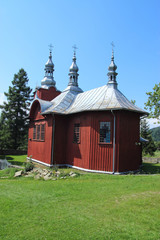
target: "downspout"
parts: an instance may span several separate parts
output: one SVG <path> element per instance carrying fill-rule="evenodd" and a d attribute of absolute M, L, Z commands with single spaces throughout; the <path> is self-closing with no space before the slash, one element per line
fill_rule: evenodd
<path fill-rule="evenodd" d="M 113 114 L 113 110 L 111 110 L 111 114 L 112 113 L 114 117 L 114 121 L 113 132 L 113 175 L 115 172 L 115 138 L 116 124 L 116 117 L 114 113 Z"/>
<path fill-rule="evenodd" d="M 55 128 L 55 118 L 53 113 L 52 117 L 53 115 L 53 120 L 52 133 L 52 141 L 51 154 L 51 166 L 53 166 L 54 160 L 53 162 L 54 158 L 54 142 Z"/>

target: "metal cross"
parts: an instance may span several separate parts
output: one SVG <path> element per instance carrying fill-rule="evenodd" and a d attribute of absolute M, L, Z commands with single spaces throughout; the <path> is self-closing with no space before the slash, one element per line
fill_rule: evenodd
<path fill-rule="evenodd" d="M 76 49 L 79 49 L 75 46 L 77 45 L 73 45 L 72 47 L 74 50 L 74 54 L 76 54 Z"/>
<path fill-rule="evenodd" d="M 50 52 L 52 52 L 53 46 L 54 45 L 50 44 L 49 47 Z"/>
<path fill-rule="evenodd" d="M 113 41 L 111 42 L 112 50 L 113 52 L 113 49 L 115 46 Z"/>

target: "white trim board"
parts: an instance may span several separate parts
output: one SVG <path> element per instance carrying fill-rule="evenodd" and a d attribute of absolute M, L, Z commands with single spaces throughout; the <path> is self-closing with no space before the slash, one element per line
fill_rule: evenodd
<path fill-rule="evenodd" d="M 49 167 L 53 167 L 53 165 L 46 163 L 43 162 L 29 157 L 27 157 L 28 161 L 30 159 L 32 159 L 30 160 L 38 163 Z"/>
<path fill-rule="evenodd" d="M 45 163 L 35 159 L 28 157 L 26 158 L 28 159 L 32 159 L 30 160 L 46 166 L 51 167 L 57 166 L 60 167 L 67 167 L 72 168 L 83 171 L 87 172 L 96 173 L 111 174 L 118 175 L 131 173 L 139 171 L 137 170 L 133 171 L 121 172 L 113 172 L 115 173 L 107 171 L 95 170 L 87 169 L 75 166 L 68 164 L 58 164 L 54 165 Z"/>

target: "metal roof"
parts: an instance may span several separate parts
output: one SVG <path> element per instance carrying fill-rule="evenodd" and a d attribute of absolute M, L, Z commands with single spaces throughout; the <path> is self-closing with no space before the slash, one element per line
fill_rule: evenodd
<path fill-rule="evenodd" d="M 30 109 L 32 108 L 33 104 L 37 101 L 38 101 L 41 107 L 41 112 L 43 112 L 51 106 L 52 106 L 52 103 L 50 101 L 46 101 L 38 98 L 36 94 L 36 96 L 35 99 L 32 101 Z"/>
<path fill-rule="evenodd" d="M 70 80 L 68 86 L 60 95 L 55 98 L 50 102 L 44 101 L 45 102 L 40 102 L 41 106 L 41 114 L 50 114 L 54 113 L 61 114 L 69 114 L 87 111 L 96 111 L 121 110 L 125 110 L 137 112 L 141 114 L 146 114 L 148 113 L 139 108 L 130 102 L 117 88 L 117 84 L 116 77 L 118 73 L 116 73 L 117 67 L 114 62 L 114 53 L 112 49 L 111 65 L 109 65 L 108 72 L 108 81 L 107 85 L 84 92 L 78 86 L 78 82 L 76 82 L 78 78 L 78 68 L 76 64 L 76 57 L 74 52 L 73 63 L 75 63 L 71 65 L 69 76 L 70 76 Z M 75 64 L 75 67 L 71 66 Z"/>
<path fill-rule="evenodd" d="M 126 110 L 138 112 L 142 114 L 146 114 L 148 113 L 133 104 L 116 88 L 113 87 L 108 84 L 104 86 L 81 93 L 76 92 L 69 89 L 68 91 L 64 91 L 58 96 L 54 99 L 51 102 L 52 105 L 44 111 L 41 110 L 43 115 L 44 114 L 56 113 L 63 114 L 69 114 L 81 112 L 86 111 L 97 111 L 104 110 L 102 111 L 113 110 Z"/>

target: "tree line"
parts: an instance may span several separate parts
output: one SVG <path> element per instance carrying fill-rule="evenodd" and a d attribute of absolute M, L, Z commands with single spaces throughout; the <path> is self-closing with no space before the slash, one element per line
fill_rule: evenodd
<path fill-rule="evenodd" d="M 148 140 L 147 142 L 143 143 L 142 142 L 142 146 L 143 154 L 145 155 L 150 154 L 148 155 L 154 156 L 154 152 L 158 149 L 159 151 L 160 147 L 160 142 L 156 141 L 159 139 L 155 139 L 155 130 L 149 129 L 149 124 L 147 123 L 147 119 L 145 118 L 146 119 L 141 119 L 141 135 L 143 138 Z M 155 84 L 155 85 L 152 92 L 148 92 L 147 91 L 148 99 L 146 103 L 145 102 L 146 110 L 149 110 L 149 114 L 148 118 L 156 118 L 160 123 L 160 82 L 159 84 Z M 158 127 L 156 132 L 158 132 L 160 129 Z"/>
<path fill-rule="evenodd" d="M 27 74 L 23 68 L 16 74 L 15 74 L 12 82 L 12 86 L 9 86 L 8 92 L 4 93 L 7 99 L 7 101 L 3 103 L 0 107 L 2 110 L 0 118 L 0 150 L 7 149 L 23 149 L 23 150 L 27 149 L 29 118 L 28 120 L 29 108 L 30 104 L 33 99 L 32 90 L 28 85 L 29 80 Z M 160 83 L 155 85 L 152 92 L 147 92 L 148 100 L 145 104 L 145 108 L 150 111 L 149 117 L 152 117 L 160 120 Z M 152 137 L 152 133 L 150 129 L 146 119 L 141 119 L 141 136 L 149 141 L 142 144 L 144 154 L 148 154 L 153 155 L 156 149 L 157 149 L 154 142 Z M 132 103 L 135 104 L 135 101 L 132 100 Z"/>

